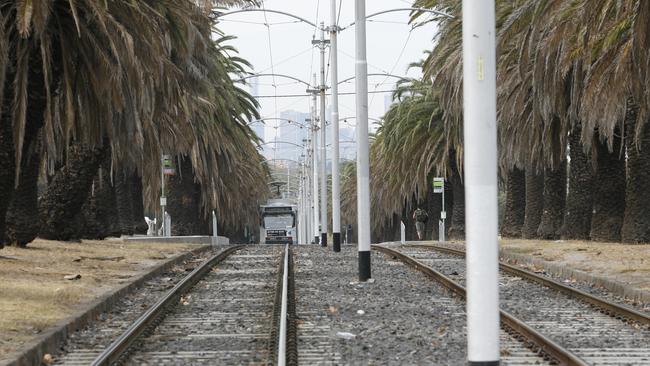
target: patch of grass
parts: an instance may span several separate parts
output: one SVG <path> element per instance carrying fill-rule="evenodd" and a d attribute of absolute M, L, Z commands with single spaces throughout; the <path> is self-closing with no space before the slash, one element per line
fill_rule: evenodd
<path fill-rule="evenodd" d="M 1 250 L 0 265 L 0 362 L 7 355 L 17 350 L 24 344 L 61 320 L 73 315 L 96 298 L 124 284 L 126 278 L 134 277 L 164 260 L 180 253 L 198 247 L 194 245 L 153 243 L 126 243 L 117 240 L 99 241 L 86 241 L 79 243 L 48 241 L 38 239 L 24 249 L 9 247 Z M 66 280 L 63 276 L 80 274 L 81 278 L 77 280 Z"/>

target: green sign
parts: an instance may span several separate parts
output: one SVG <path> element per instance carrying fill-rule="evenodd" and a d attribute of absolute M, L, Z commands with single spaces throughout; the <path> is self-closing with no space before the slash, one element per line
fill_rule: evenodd
<path fill-rule="evenodd" d="M 435 179 L 434 177 L 433 185 L 434 193 L 443 193 L 444 191 L 444 178 L 436 177 Z"/>
<path fill-rule="evenodd" d="M 172 160 L 169 156 L 170 155 L 164 155 L 163 160 L 163 173 L 166 175 L 174 175 L 175 171 Z"/>

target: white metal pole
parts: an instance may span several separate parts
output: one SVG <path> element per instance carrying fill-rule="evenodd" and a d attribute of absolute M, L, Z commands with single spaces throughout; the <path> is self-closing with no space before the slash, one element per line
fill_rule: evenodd
<path fill-rule="evenodd" d="M 218 225 L 217 218 L 215 210 L 213 210 L 212 213 L 212 224 L 213 228 L 212 233 L 213 231 L 213 237 L 216 238 L 218 237 Z"/>
<path fill-rule="evenodd" d="M 166 213 L 166 206 L 165 183 L 165 178 L 164 174 L 165 162 L 165 156 L 163 153 L 161 156 L 161 165 L 160 163 L 161 171 L 161 196 L 160 200 L 161 210 L 161 235 L 165 237 Z"/>
<path fill-rule="evenodd" d="M 446 227 L 445 222 L 446 218 L 445 197 L 445 189 L 446 183 L 443 179 L 442 201 L 441 217 L 442 225 L 441 231 L 439 227 L 439 241 L 441 242 L 445 242 L 446 232 Z"/>
<path fill-rule="evenodd" d="M 332 91 L 331 102 L 332 109 L 331 113 L 332 135 L 332 212 L 333 252 L 340 252 L 341 248 L 340 196 L 339 145 L 339 116 L 338 93 L 338 38 L 337 7 L 336 0 L 331 0 L 331 16 L 330 39 L 330 56 L 331 78 L 331 87 Z"/>
<path fill-rule="evenodd" d="M 324 23 L 321 21 L 320 50 L 320 81 L 321 81 L 319 90 L 320 96 L 320 139 L 321 143 L 320 148 L 321 160 L 320 158 L 321 187 L 321 246 L 326 247 L 327 245 L 328 223 L 328 193 L 327 170 L 326 165 L 327 161 L 326 156 L 326 130 L 326 97 L 325 93 L 326 89 L 325 70 L 325 34 Z"/>
<path fill-rule="evenodd" d="M 318 166 L 319 168 L 318 159 L 318 126 L 316 117 L 317 107 L 317 96 L 315 92 L 312 95 L 312 119 L 311 123 L 312 129 L 312 150 L 313 162 L 312 166 L 313 176 L 313 190 L 314 226 L 314 232 L 315 244 L 318 244 L 320 239 L 319 202 L 319 185 Z M 316 85 L 316 73 L 313 76 L 313 84 Z"/>
<path fill-rule="evenodd" d="M 470 0 L 463 0 L 462 10 L 464 106 L 464 120 L 466 223 L 467 309 L 468 361 L 470 365 L 498 365 L 500 360 L 499 337 L 499 311 L 497 217 L 497 139 L 496 116 L 496 62 L 495 39 L 495 0 L 474 1 Z"/>
<path fill-rule="evenodd" d="M 357 184 L 358 225 L 359 281 L 365 281 L 371 278 L 370 229 L 369 155 L 368 116 L 368 101 L 366 39 L 366 11 L 365 0 L 355 0 L 355 18 L 356 22 L 355 35 L 355 57 L 356 65 L 355 69 L 356 99 L 356 113 L 357 125 L 356 129 L 357 139 Z"/>

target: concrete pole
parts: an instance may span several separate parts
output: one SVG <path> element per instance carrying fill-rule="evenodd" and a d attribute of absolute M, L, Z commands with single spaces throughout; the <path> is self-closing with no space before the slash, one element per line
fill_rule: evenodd
<path fill-rule="evenodd" d="M 317 96 L 315 92 L 312 95 L 312 118 L 311 122 L 312 130 L 312 153 L 313 161 L 312 165 L 313 179 L 313 196 L 314 232 L 315 244 L 318 244 L 320 239 L 319 201 L 319 174 L 318 170 L 319 165 L 318 160 L 318 126 L 316 117 L 317 107 Z M 313 76 L 313 84 L 316 85 L 316 73 Z"/>
<path fill-rule="evenodd" d="M 464 140 L 465 191 L 466 203 L 467 328 L 468 340 L 468 364 L 473 365 L 499 365 L 500 356 L 499 341 L 499 311 L 497 219 L 497 139 L 496 116 L 496 62 L 495 39 L 495 0 L 474 1 L 470 0 L 463 0 L 462 13 L 463 54 Z"/>
<path fill-rule="evenodd" d="M 321 81 L 319 90 L 320 96 L 320 138 L 321 144 L 320 157 L 321 191 L 321 246 L 326 247 L 327 245 L 328 223 L 328 191 L 326 161 L 326 115 L 325 111 L 326 107 L 325 93 L 326 89 L 325 70 L 325 36 L 324 23 L 321 22 L 320 51 L 320 79 Z"/>
<path fill-rule="evenodd" d="M 336 0 L 331 0 L 331 16 L 330 39 L 330 49 L 331 87 L 332 91 L 331 102 L 332 110 L 331 114 L 332 134 L 332 210 L 333 252 L 340 252 L 341 248 L 341 242 L 340 201 L 340 188 L 339 151 L 339 116 L 338 93 L 338 38 L 337 7 Z"/>
<path fill-rule="evenodd" d="M 357 124 L 356 128 L 357 140 L 357 190 L 358 222 L 359 280 L 366 281 L 371 278 L 371 261 L 370 244 L 371 240 L 370 225 L 369 158 L 368 113 L 368 95 L 366 43 L 366 8 L 365 0 L 355 0 L 355 18 L 356 22 L 355 33 L 355 55 L 356 67 L 355 71 L 356 97 L 356 114 Z"/>
<path fill-rule="evenodd" d="M 302 178 L 304 190 L 303 210 L 303 218 L 306 224 L 303 239 L 303 244 L 307 244 L 312 235 L 311 234 L 311 218 L 310 210 L 311 206 L 310 202 L 310 182 L 308 178 L 309 164 L 308 165 L 309 157 L 309 148 L 306 148 L 304 163 L 302 168 L 303 172 L 303 176 Z"/>

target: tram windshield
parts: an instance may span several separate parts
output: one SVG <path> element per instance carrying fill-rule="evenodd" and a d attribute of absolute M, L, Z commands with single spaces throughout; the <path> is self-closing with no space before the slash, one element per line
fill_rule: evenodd
<path fill-rule="evenodd" d="M 268 215 L 264 216 L 264 227 L 267 229 L 285 229 L 288 227 L 293 227 L 293 215 L 288 214 L 286 215 Z"/>

